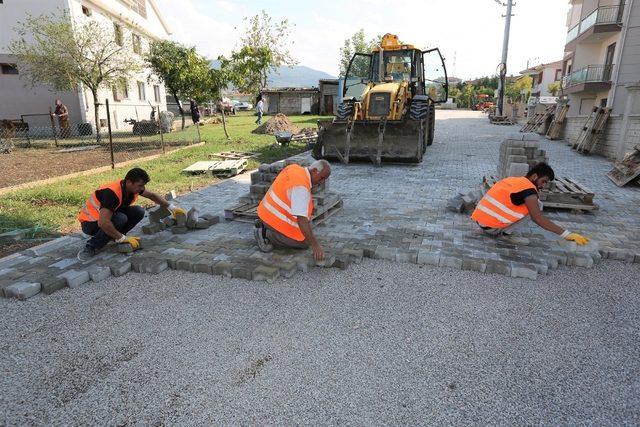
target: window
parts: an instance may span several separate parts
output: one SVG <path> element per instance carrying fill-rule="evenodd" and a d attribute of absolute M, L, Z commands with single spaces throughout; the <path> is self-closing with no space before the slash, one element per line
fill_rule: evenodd
<path fill-rule="evenodd" d="M 138 96 L 139 100 L 144 101 L 146 100 L 145 83 L 143 82 L 137 82 L 138 92 Z"/>
<path fill-rule="evenodd" d="M 90 9 L 86 6 L 82 6 L 82 12 L 85 16 L 90 17 L 92 14 L 91 9 Z"/>
<path fill-rule="evenodd" d="M 154 92 L 154 99 L 156 103 L 160 103 L 161 102 L 160 87 L 159 85 L 155 85 L 153 86 Z"/>
<path fill-rule="evenodd" d="M 146 0 L 130 0 L 130 8 L 141 16 L 145 18 L 147 18 L 146 7 Z"/>
<path fill-rule="evenodd" d="M 601 108 L 605 108 L 607 106 L 608 98 L 602 98 L 600 101 L 600 106 Z"/>
<path fill-rule="evenodd" d="M 123 33 L 121 25 L 114 23 L 114 34 L 115 42 L 120 46 L 124 45 L 123 44 Z"/>
<path fill-rule="evenodd" d="M 15 64 L 11 64 L 4 63 L 0 65 L 1 74 L 4 74 L 15 75 L 19 74 L 18 70 Z"/>
<path fill-rule="evenodd" d="M 140 35 L 134 34 L 132 36 L 133 51 L 137 54 L 141 54 L 142 53 L 141 46 L 141 39 Z"/>
<path fill-rule="evenodd" d="M 128 82 L 124 79 L 122 79 L 119 83 L 112 88 L 113 95 L 114 101 L 120 101 L 124 99 L 128 99 L 129 98 L 128 89 Z"/>
<path fill-rule="evenodd" d="M 562 69 L 556 69 L 555 72 L 555 80 L 553 81 L 560 81 L 562 78 Z"/>

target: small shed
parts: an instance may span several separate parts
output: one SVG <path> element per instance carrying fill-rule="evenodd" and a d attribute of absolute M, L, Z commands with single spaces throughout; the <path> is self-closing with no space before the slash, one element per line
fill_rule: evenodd
<path fill-rule="evenodd" d="M 320 101 L 320 91 L 316 88 L 267 88 L 262 91 L 263 98 L 265 105 L 265 113 L 272 114 L 282 113 L 288 115 L 313 114 L 318 114 Z"/>
<path fill-rule="evenodd" d="M 319 110 L 321 115 L 334 115 L 337 109 L 338 97 L 338 91 L 339 83 L 338 79 L 319 79 L 320 102 L 320 106 Z"/>

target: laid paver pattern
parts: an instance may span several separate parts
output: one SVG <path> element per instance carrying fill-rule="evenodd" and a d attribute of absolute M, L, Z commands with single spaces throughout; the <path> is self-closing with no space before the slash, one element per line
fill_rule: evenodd
<path fill-rule="evenodd" d="M 617 188 L 605 175 L 612 165 L 604 158 L 579 155 L 562 141 L 550 141 L 536 136 L 557 175 L 571 177 L 595 192 L 599 211 L 587 214 L 576 214 L 565 211 L 547 212 L 548 217 L 571 230 L 588 236 L 594 241 L 585 248 L 566 242 L 532 224 L 523 227 L 521 233 L 531 240 L 530 245 L 517 247 L 482 234 L 468 215 L 451 213 L 446 210 L 447 199 L 456 194 L 480 188 L 483 175 L 495 174 L 500 143 L 506 138 L 523 138 L 516 127 L 491 126 L 484 115 L 472 112 L 438 111 L 435 142 L 427 151 L 423 164 L 409 165 L 334 164 L 328 189 L 342 197 L 344 208 L 317 228 L 317 233 L 329 256 L 323 266 L 342 268 L 365 257 L 402 262 L 416 263 L 535 279 L 560 265 L 590 267 L 604 258 L 640 263 L 640 189 L 636 187 Z M 119 276 L 131 271 L 157 274 L 168 268 L 257 280 L 273 281 L 315 267 L 310 251 L 276 251 L 270 254 L 260 253 L 252 240 L 253 226 L 247 223 L 223 221 L 207 229 L 190 230 L 184 234 L 174 234 L 167 230 L 143 237 L 144 248 L 132 255 L 117 254 L 114 247 L 108 248 L 89 262 L 81 263 L 74 257 L 84 240 L 77 236 L 69 236 L 0 260 L 0 291 L 6 294 L 8 287 L 18 284 L 7 292 L 25 298 L 33 295 L 33 283 L 40 283 L 42 292 L 50 293 L 62 287 L 60 277 L 71 287 L 81 286 L 93 279 L 104 280 L 109 273 Z M 187 208 L 198 207 L 200 211 L 222 215 L 224 209 L 234 204 L 249 191 L 250 177 L 245 174 L 178 198 L 178 203 Z M 138 232 L 148 223 L 145 219 L 131 234 Z M 309 161 L 308 153 L 297 157 L 302 161 Z"/>

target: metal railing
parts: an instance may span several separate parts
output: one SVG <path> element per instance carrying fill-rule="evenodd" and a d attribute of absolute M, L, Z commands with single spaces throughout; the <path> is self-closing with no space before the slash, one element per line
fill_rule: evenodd
<path fill-rule="evenodd" d="M 567 36 L 566 43 L 569 43 L 595 25 L 612 24 L 620 24 L 622 20 L 622 13 L 624 9 L 624 3 L 620 3 L 622 4 L 609 6 L 601 6 L 593 11 L 568 31 Z"/>
<path fill-rule="evenodd" d="M 589 65 L 573 72 L 570 74 L 563 77 L 562 83 L 562 87 L 566 88 L 580 84 L 592 82 L 610 82 L 612 73 L 613 64 L 607 64 L 605 65 Z"/>

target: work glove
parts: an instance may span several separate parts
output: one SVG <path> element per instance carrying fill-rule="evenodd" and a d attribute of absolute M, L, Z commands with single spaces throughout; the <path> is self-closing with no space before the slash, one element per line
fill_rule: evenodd
<path fill-rule="evenodd" d="M 123 236 L 121 238 L 116 240 L 117 243 L 126 243 L 130 244 L 133 250 L 137 250 L 140 246 L 140 237 L 134 236 L 121 235 Z"/>
<path fill-rule="evenodd" d="M 565 230 L 562 235 L 563 238 L 568 241 L 572 241 L 581 246 L 587 244 L 589 241 L 589 239 L 577 233 L 573 233 Z"/>
<path fill-rule="evenodd" d="M 175 219 L 177 215 L 186 215 L 186 210 L 174 204 L 170 204 L 168 208 L 171 212 L 172 214 L 172 218 L 174 218 Z"/>

